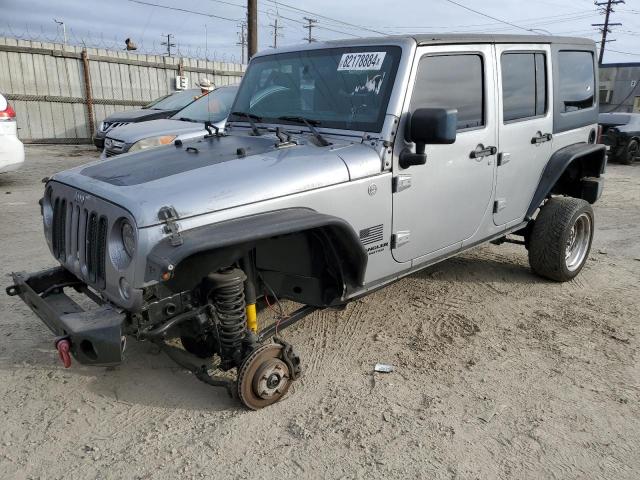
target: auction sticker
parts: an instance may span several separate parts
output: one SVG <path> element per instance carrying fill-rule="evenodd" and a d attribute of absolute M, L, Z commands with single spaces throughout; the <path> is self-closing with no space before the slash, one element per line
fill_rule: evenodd
<path fill-rule="evenodd" d="M 359 53 L 356 52 L 352 53 L 346 53 L 342 55 L 337 71 L 352 71 L 375 70 L 380 70 L 386 54 L 386 52 L 365 52 Z"/>

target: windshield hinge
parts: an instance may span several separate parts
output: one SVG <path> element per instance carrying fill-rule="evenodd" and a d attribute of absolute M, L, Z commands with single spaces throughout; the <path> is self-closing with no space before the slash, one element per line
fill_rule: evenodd
<path fill-rule="evenodd" d="M 410 240 L 410 231 L 406 230 L 407 231 L 399 231 L 393 234 L 391 238 L 391 248 L 394 249 L 399 247 L 409 242 Z"/>
<path fill-rule="evenodd" d="M 396 177 L 394 177 L 393 182 L 393 186 L 392 193 L 398 193 L 411 187 L 412 183 L 412 176 L 409 174 L 401 174 Z"/>
<path fill-rule="evenodd" d="M 177 223 L 178 215 L 174 207 L 168 206 L 163 206 L 158 213 L 158 219 L 165 224 L 163 232 L 170 235 L 170 242 L 172 246 L 179 246 L 183 244 L 183 240 L 179 231 L 179 227 Z"/>

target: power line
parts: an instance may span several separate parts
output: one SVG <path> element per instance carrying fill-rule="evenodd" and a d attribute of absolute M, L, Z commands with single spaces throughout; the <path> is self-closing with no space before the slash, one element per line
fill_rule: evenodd
<path fill-rule="evenodd" d="M 278 7 L 281 7 L 300 12 L 319 18 L 332 21 L 343 25 L 356 28 L 378 34 L 383 35 L 388 35 L 388 33 L 359 25 L 351 23 L 330 17 L 314 12 L 304 9 L 293 6 L 289 4 L 284 3 L 278 0 L 265 0 L 270 3 L 274 4 Z"/>
<path fill-rule="evenodd" d="M 591 16 L 597 16 L 598 14 L 594 12 L 590 13 L 583 10 L 563 14 L 537 17 L 531 17 L 527 19 L 519 20 L 514 20 L 514 22 L 536 23 L 545 24 L 548 22 L 561 21 L 569 21 L 584 18 Z M 492 23 L 487 23 L 464 25 L 450 25 L 430 26 L 427 28 L 438 28 L 449 29 L 464 28 L 487 27 L 503 23 L 501 22 L 490 22 Z M 401 29 L 406 29 L 423 30 L 425 26 L 389 26 L 388 28 L 392 30 Z"/>
<path fill-rule="evenodd" d="M 531 32 L 531 29 L 526 28 L 516 24 L 484 13 L 466 6 L 453 0 L 444 0 L 447 2 L 477 14 L 491 19 L 504 24 L 526 31 Z"/>
<path fill-rule="evenodd" d="M 628 55 L 636 56 L 640 56 L 640 53 L 636 53 L 620 51 L 616 50 L 609 49 L 608 51 L 611 52 Z"/>
<path fill-rule="evenodd" d="M 344 35 L 361 38 L 362 36 L 353 33 L 335 29 L 331 28 L 321 25 L 316 25 L 315 28 L 341 34 Z M 281 20 L 286 20 L 286 21 L 300 25 L 306 26 L 306 22 L 302 21 L 301 19 L 297 19 L 278 14 L 278 18 Z M 209 0 L 215 2 L 226 4 L 245 9 L 246 11 L 247 6 L 232 3 L 221 0 Z M 269 11 L 258 9 L 258 12 L 266 15 L 270 15 Z M 275 7 L 282 6 L 281 2 L 277 2 L 269 0 L 277 6 Z"/>
<path fill-rule="evenodd" d="M 212 14 L 185 9 L 182 8 L 169 6 L 147 2 L 140 0 L 127 0 L 133 3 L 160 8 L 187 13 L 219 19 L 234 22 L 238 22 L 239 20 Z"/>

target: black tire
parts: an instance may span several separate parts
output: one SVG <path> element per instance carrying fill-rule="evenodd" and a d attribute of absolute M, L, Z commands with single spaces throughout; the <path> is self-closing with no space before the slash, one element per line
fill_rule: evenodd
<path fill-rule="evenodd" d="M 630 165 L 637 160 L 640 155 L 640 142 L 636 139 L 631 139 L 621 150 L 621 152 L 618 158 L 621 164 Z"/>
<path fill-rule="evenodd" d="M 530 266 L 535 273 L 543 277 L 556 281 L 563 282 L 573 279 L 582 269 L 588 258 L 593 238 L 594 226 L 594 217 L 591 205 L 585 200 L 567 197 L 557 197 L 549 200 L 541 209 L 536 219 L 531 232 L 528 254 Z"/>

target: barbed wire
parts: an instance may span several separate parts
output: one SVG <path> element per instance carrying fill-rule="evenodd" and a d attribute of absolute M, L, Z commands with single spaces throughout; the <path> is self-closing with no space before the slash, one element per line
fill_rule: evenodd
<path fill-rule="evenodd" d="M 54 34 L 48 31 L 41 25 L 34 26 L 28 23 L 21 25 L 6 23 L 0 23 L 0 37 L 13 38 L 19 40 L 64 45 L 64 37 L 60 29 Z M 81 32 L 68 26 L 66 30 L 67 38 L 66 45 L 71 46 L 101 49 L 113 51 L 121 51 L 126 50 L 124 39 L 107 35 L 101 32 Z M 200 45 L 184 43 L 175 38 L 171 40 L 177 44 L 172 49 L 172 56 L 219 62 L 234 63 L 239 63 L 239 55 L 220 52 L 214 48 L 210 48 Z M 161 41 L 150 40 L 135 40 L 136 50 L 129 51 L 134 54 L 163 56 L 167 54 L 166 46 L 161 45 Z"/>

